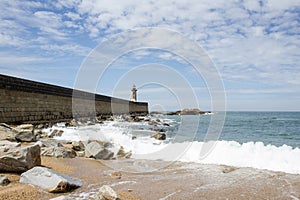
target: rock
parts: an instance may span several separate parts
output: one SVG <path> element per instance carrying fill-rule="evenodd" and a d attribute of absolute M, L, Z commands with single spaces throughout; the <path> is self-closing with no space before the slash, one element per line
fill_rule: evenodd
<path fill-rule="evenodd" d="M 117 156 L 120 157 L 124 157 L 125 153 L 124 147 L 122 146 L 120 146 L 120 148 L 118 152 L 117 151 Z"/>
<path fill-rule="evenodd" d="M 36 141 L 36 137 L 32 130 L 22 130 L 20 131 L 15 135 L 15 139 L 19 142 L 34 142 Z"/>
<path fill-rule="evenodd" d="M 150 118 L 144 118 L 143 121 L 148 122 L 150 121 Z"/>
<path fill-rule="evenodd" d="M 35 135 L 39 135 L 41 137 L 48 137 L 48 133 L 40 129 L 34 129 L 34 133 Z"/>
<path fill-rule="evenodd" d="M 181 113 L 181 111 L 176 111 L 174 112 L 169 112 L 165 114 L 167 115 L 180 115 Z"/>
<path fill-rule="evenodd" d="M 9 125 L 4 123 L 0 123 L 0 127 L 7 128 L 8 129 L 12 129 Z"/>
<path fill-rule="evenodd" d="M 104 123 L 104 119 L 98 118 L 96 118 L 96 122 L 100 124 L 103 124 Z"/>
<path fill-rule="evenodd" d="M 47 125 L 45 124 L 38 124 L 38 126 L 37 124 L 35 128 L 40 129 L 47 128 Z"/>
<path fill-rule="evenodd" d="M 205 114 L 206 112 L 200 110 L 200 109 L 195 108 L 193 109 L 185 109 L 173 112 L 170 112 L 166 114 L 168 115 L 194 115 Z"/>
<path fill-rule="evenodd" d="M 36 141 L 36 135 L 34 133 L 34 126 L 31 124 L 23 124 L 18 126 L 13 130 L 18 133 L 15 135 L 15 139 L 20 142 L 32 142 Z"/>
<path fill-rule="evenodd" d="M 112 116 L 110 116 L 106 118 L 106 121 L 114 121 L 114 117 Z"/>
<path fill-rule="evenodd" d="M 110 186 L 106 185 L 105 185 L 101 187 L 96 195 L 95 200 L 116 200 L 118 199 L 118 195 L 117 194 Z"/>
<path fill-rule="evenodd" d="M 22 146 L 21 145 L 21 143 L 13 142 L 7 140 L 4 140 L 0 141 L 0 147 L 3 146 L 8 146 L 10 148 L 14 148 Z"/>
<path fill-rule="evenodd" d="M 125 150 L 123 146 L 122 145 L 117 153 L 117 157 L 131 158 L 130 157 L 132 156 L 132 152 L 131 151 L 127 152 L 125 152 Z"/>
<path fill-rule="evenodd" d="M 54 157 L 59 158 L 72 158 L 76 157 L 76 152 L 73 150 L 69 148 L 62 146 L 58 146 L 54 147 L 46 147 L 42 148 L 42 150 L 41 155 L 46 156 Z"/>
<path fill-rule="evenodd" d="M 32 131 L 34 127 L 32 124 L 24 124 L 17 126 L 16 129 L 19 130 L 31 130 Z"/>
<path fill-rule="evenodd" d="M 76 155 L 79 157 L 85 157 L 85 152 L 83 151 L 76 151 Z"/>
<path fill-rule="evenodd" d="M 134 140 L 138 138 L 136 136 L 132 136 L 132 140 Z"/>
<path fill-rule="evenodd" d="M 67 192 L 82 186 L 82 184 L 81 180 L 69 177 L 69 176 L 55 172 L 52 170 L 45 167 L 35 167 L 21 174 L 20 181 L 20 183 L 22 183 L 34 185 L 53 193 L 63 192 Z"/>
<path fill-rule="evenodd" d="M 167 123 L 163 123 L 163 126 L 171 126 Z"/>
<path fill-rule="evenodd" d="M 98 152 L 104 149 L 104 147 L 98 143 L 94 141 L 92 142 L 90 142 L 86 145 L 85 150 L 85 156 L 88 157 L 95 157 L 93 156 L 97 155 Z"/>
<path fill-rule="evenodd" d="M 163 115 L 165 113 L 158 111 L 154 111 L 150 112 L 150 114 L 151 116 L 156 115 Z"/>
<path fill-rule="evenodd" d="M 229 166 L 225 166 L 223 170 L 221 171 L 224 173 L 229 173 L 234 171 L 238 169 L 235 167 Z"/>
<path fill-rule="evenodd" d="M 151 135 L 151 138 L 154 138 L 158 140 L 165 140 L 166 138 L 166 134 L 164 133 L 155 132 L 155 133 Z"/>
<path fill-rule="evenodd" d="M 122 175 L 121 172 L 113 172 L 112 174 L 111 172 L 111 177 L 117 179 L 121 179 Z"/>
<path fill-rule="evenodd" d="M 5 123 L 1 123 L 0 126 L 0 140 L 3 140 L 16 141 L 15 139 L 15 135 L 16 131 L 12 128 L 6 124 Z"/>
<path fill-rule="evenodd" d="M 62 147 L 63 146 L 59 141 L 51 139 L 48 139 L 44 140 L 40 140 L 42 143 L 43 147 Z"/>
<path fill-rule="evenodd" d="M 54 148 L 56 147 L 43 147 L 41 150 L 41 155 L 44 156 L 54 157 Z"/>
<path fill-rule="evenodd" d="M 101 141 L 97 140 L 90 140 L 89 139 L 88 144 L 92 142 L 97 142 L 98 143 L 105 148 L 112 147 L 112 144 L 108 142 Z"/>
<path fill-rule="evenodd" d="M 64 131 L 63 130 L 59 130 L 55 129 L 47 136 L 51 138 L 52 138 L 56 136 L 56 137 L 60 137 Z"/>
<path fill-rule="evenodd" d="M 0 157 L 0 171 L 3 172 L 8 172 L 21 173 L 38 165 L 41 165 L 40 149 L 40 145 L 32 145 L 34 146 L 30 146 L 23 148 L 19 148 L 12 152 L 10 152 Z"/>
<path fill-rule="evenodd" d="M 134 122 L 139 122 L 143 120 L 143 119 L 138 116 L 134 116 L 132 117 Z"/>
<path fill-rule="evenodd" d="M 72 141 L 65 140 L 61 142 L 65 145 L 68 145 L 71 149 L 72 147 Z"/>
<path fill-rule="evenodd" d="M 33 132 L 36 137 L 36 139 L 44 138 L 48 136 L 48 134 L 44 132 L 43 131 L 38 129 L 34 129 L 34 131 Z"/>
<path fill-rule="evenodd" d="M 21 143 L 13 142 L 11 142 L 7 140 L 2 140 L 4 141 L 0 141 L 0 154 L 1 156 L 1 152 L 7 152 L 11 149 L 13 149 L 21 146 Z"/>
<path fill-rule="evenodd" d="M 114 153 L 104 148 L 105 147 L 101 145 L 97 142 L 93 141 L 93 142 L 88 143 L 86 147 L 85 148 L 85 157 L 99 159 L 107 160 L 112 158 L 114 154 Z"/>
<path fill-rule="evenodd" d="M 42 141 L 37 141 L 35 144 L 40 146 L 41 148 L 46 146 L 44 144 Z"/>
<path fill-rule="evenodd" d="M 72 149 L 64 147 L 55 147 L 54 150 L 54 157 L 58 158 L 62 157 L 60 158 L 75 158 L 76 156 L 76 152 Z"/>
<path fill-rule="evenodd" d="M 68 126 L 74 127 L 78 125 L 78 124 L 75 119 L 70 120 L 72 121 L 66 123 L 65 126 L 69 127 Z"/>
<path fill-rule="evenodd" d="M 5 186 L 9 184 L 10 182 L 10 181 L 7 176 L 1 175 L 0 176 L 0 186 Z"/>
<path fill-rule="evenodd" d="M 156 128 L 151 128 L 149 129 L 157 132 L 162 132 L 160 133 L 165 132 L 167 131 L 167 130 L 163 128 L 155 127 Z"/>
<path fill-rule="evenodd" d="M 72 144 L 72 149 L 76 151 L 84 151 L 85 149 L 85 147 L 82 141 L 73 141 Z"/>

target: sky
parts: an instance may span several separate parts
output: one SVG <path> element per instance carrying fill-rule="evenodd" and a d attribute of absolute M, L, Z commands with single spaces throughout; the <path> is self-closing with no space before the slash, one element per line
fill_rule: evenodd
<path fill-rule="evenodd" d="M 137 30 L 141 28 L 159 28 L 176 32 L 185 38 L 199 45 L 214 65 L 219 75 L 223 85 L 226 98 L 226 110 L 239 111 L 300 111 L 300 0 L 267 0 L 263 1 L 249 0 L 215 0 L 165 1 L 126 0 L 122 1 L 74 0 L 46 0 L 42 1 L 0 0 L 0 73 L 4 74 L 73 88 L 76 83 L 79 72 L 95 49 L 102 48 L 104 41 L 111 41 L 118 35 L 130 30 Z M 150 110 L 176 110 L 182 107 L 198 107 L 203 110 L 212 110 L 211 100 L 214 88 L 208 87 L 213 80 L 196 71 L 193 65 L 179 55 L 162 49 L 141 48 L 123 54 L 111 63 L 95 84 L 97 93 L 129 99 L 132 85 L 136 83 L 138 90 L 138 101 L 148 101 Z M 136 73 L 148 82 L 143 83 L 131 76 L 126 75 Z M 193 96 L 183 93 L 177 95 L 176 91 L 186 92 L 187 88 L 192 90 Z M 163 85 L 165 79 L 173 81 L 171 86 Z M 153 82 L 149 81 L 150 75 L 161 78 Z M 188 104 L 195 96 L 197 103 Z M 185 86 L 181 88 L 177 85 L 176 81 Z M 167 42 L 169 38 L 163 38 Z"/>

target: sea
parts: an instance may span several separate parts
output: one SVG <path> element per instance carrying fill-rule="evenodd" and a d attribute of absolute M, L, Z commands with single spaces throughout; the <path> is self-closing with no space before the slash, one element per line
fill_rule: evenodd
<path fill-rule="evenodd" d="M 225 165 L 237 167 L 248 167 L 296 174 L 300 174 L 300 112 L 231 112 L 221 113 L 226 118 L 222 123 L 212 123 L 212 119 L 220 113 L 214 112 L 209 114 L 199 115 L 154 115 L 142 117 L 140 121 L 131 121 L 123 116 L 115 116 L 113 121 L 106 121 L 102 124 L 87 125 L 76 127 L 65 127 L 64 124 L 60 123 L 46 130 L 50 133 L 54 129 L 60 129 L 64 131 L 62 136 L 55 138 L 59 140 L 76 141 L 100 140 L 111 143 L 110 150 L 117 153 L 121 146 L 124 148 L 125 152 L 131 152 L 131 159 L 154 160 L 159 160 L 171 162 L 182 162 L 208 164 Z M 151 137 L 155 133 L 166 134 L 166 140 L 157 140 Z M 207 151 L 205 155 L 201 153 L 205 147 Z"/>

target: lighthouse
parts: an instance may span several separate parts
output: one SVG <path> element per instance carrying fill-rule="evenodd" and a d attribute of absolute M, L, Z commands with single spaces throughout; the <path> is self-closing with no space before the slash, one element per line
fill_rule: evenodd
<path fill-rule="evenodd" d="M 132 91 L 132 95 L 131 100 L 132 101 L 136 102 L 137 100 L 137 90 L 135 85 L 133 85 L 133 87 L 131 91 Z"/>

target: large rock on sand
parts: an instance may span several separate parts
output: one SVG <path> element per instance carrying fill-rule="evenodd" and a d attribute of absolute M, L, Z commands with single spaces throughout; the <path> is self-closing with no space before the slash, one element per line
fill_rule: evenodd
<path fill-rule="evenodd" d="M 36 141 L 36 135 L 34 133 L 34 126 L 31 124 L 23 124 L 18 126 L 13 130 L 17 132 L 16 136 L 15 134 L 15 139 L 20 142 L 32 142 Z"/>
<path fill-rule="evenodd" d="M 15 135 L 15 139 L 20 142 L 35 142 L 36 140 L 36 136 L 32 130 L 21 130 Z"/>
<path fill-rule="evenodd" d="M 101 187 L 96 195 L 95 199 L 98 200 L 117 200 L 119 199 L 117 193 L 109 186 L 105 185 Z"/>
<path fill-rule="evenodd" d="M 26 171 L 25 173 L 21 174 L 20 183 L 22 183 L 34 185 L 53 193 L 63 192 L 67 192 L 82 186 L 82 184 L 81 180 L 74 178 L 72 178 L 66 175 L 57 173 L 52 170 L 45 167 L 35 167 L 30 170 Z"/>
<path fill-rule="evenodd" d="M 46 156 L 54 157 L 59 158 L 72 158 L 76 157 L 76 152 L 72 149 L 62 146 L 58 147 L 43 147 L 42 150 L 41 155 Z"/>
<path fill-rule="evenodd" d="M 30 146 L 23 148 L 17 148 L 0 157 L 0 171 L 3 172 L 8 172 L 21 173 L 26 171 L 38 165 L 41 165 L 40 149 L 40 145 L 32 145 L 34 146 Z"/>
<path fill-rule="evenodd" d="M 102 145 L 95 141 L 88 143 L 87 146 L 85 148 L 85 156 L 89 158 L 92 158 L 106 160 L 111 159 L 113 157 L 114 153 L 108 150 Z"/>

